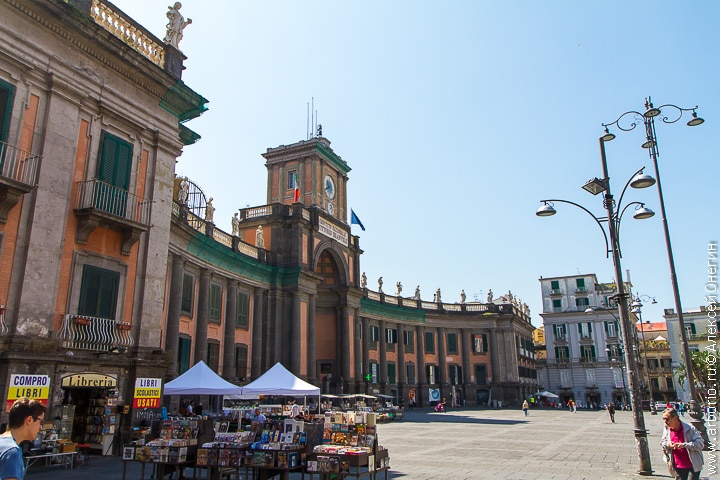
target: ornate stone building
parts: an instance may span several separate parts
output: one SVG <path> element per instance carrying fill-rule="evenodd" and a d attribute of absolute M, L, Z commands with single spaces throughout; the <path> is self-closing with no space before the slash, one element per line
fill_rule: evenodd
<path fill-rule="evenodd" d="M 134 403 L 134 387 L 139 379 L 172 379 L 200 360 L 238 384 L 257 377 L 279 360 L 298 375 L 332 393 L 374 392 L 406 397 L 414 393 L 420 406 L 443 396 L 468 406 L 495 402 L 516 405 L 536 388 L 534 352 L 529 311 L 511 295 L 481 303 L 446 303 L 373 291 L 362 281 L 360 238 L 351 234 L 347 206 L 348 165 L 322 136 L 268 150 L 264 155 L 268 172 L 267 204 L 241 210 L 230 234 L 215 226 L 213 202 L 192 181 L 175 177 L 175 163 L 183 148 L 200 138 L 184 124 L 203 113 L 207 101 L 181 81 L 184 56 L 176 47 L 181 35 L 169 36 L 173 44 L 163 42 L 110 4 L 97 0 L 47 0 L 40 2 L 0 1 L 0 348 L 0 379 L 8 402 L 25 391 L 12 382 L 46 382 L 41 397 L 52 407 L 72 408 L 79 419 L 67 435 L 107 452 L 114 436 L 91 432 L 82 421 L 92 405 L 116 405 L 126 427 L 158 415 L 161 401 Z"/>
<path fill-rule="evenodd" d="M 203 113 L 206 100 L 181 81 L 183 53 L 164 43 L 108 3 L 82 0 L 0 1 L 0 6 L 0 249 L 0 382 L 8 402 L 25 391 L 15 386 L 27 381 L 44 382 L 43 396 L 52 407 L 65 403 L 86 407 L 93 399 L 111 396 L 118 403 L 131 403 L 133 382 L 140 377 L 164 377 L 168 362 L 163 354 L 165 268 L 169 242 L 175 161 L 184 146 L 199 138 L 182 123 Z M 74 437 L 102 445 L 106 442 L 79 428 Z"/>
<path fill-rule="evenodd" d="M 241 209 L 236 235 L 228 234 L 204 219 L 204 193 L 191 183 L 189 203 L 178 202 L 174 211 L 170 245 L 166 349 L 178 358 L 177 371 L 183 371 L 201 358 L 229 379 L 256 378 L 277 361 L 329 393 L 380 393 L 406 398 L 410 389 L 421 405 L 437 395 L 470 405 L 498 402 L 516 404 L 536 389 L 532 328 L 528 310 L 510 295 L 487 303 L 445 303 L 369 290 L 361 274 L 359 237 L 351 235 L 346 203 L 349 165 L 331 149 L 329 139 L 319 137 L 268 150 L 264 155 L 268 172 L 267 205 Z M 257 240 L 261 230 L 262 246 Z"/>

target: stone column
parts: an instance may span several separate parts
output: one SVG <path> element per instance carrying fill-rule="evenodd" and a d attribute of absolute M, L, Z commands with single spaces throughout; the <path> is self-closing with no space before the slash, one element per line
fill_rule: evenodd
<path fill-rule="evenodd" d="M 290 328 L 290 370 L 298 376 L 302 374 L 301 369 L 301 356 L 302 352 L 301 337 L 301 312 L 302 304 L 300 295 L 300 291 L 293 293 L 292 302 L 292 314 Z"/>
<path fill-rule="evenodd" d="M 438 365 L 439 363 L 438 372 L 438 383 L 441 389 L 441 396 L 445 394 L 442 387 L 448 383 L 446 355 L 446 338 L 447 328 L 438 328 L 437 332 Z"/>
<path fill-rule="evenodd" d="M 357 389 L 362 379 L 361 371 L 362 353 L 361 333 L 362 329 L 362 324 L 359 315 L 358 309 L 353 309 L 352 319 L 351 323 L 353 331 L 353 351 L 352 360 L 353 364 L 351 368 L 354 382 L 354 392 L 358 391 Z"/>
<path fill-rule="evenodd" d="M 209 315 L 210 279 L 210 270 L 203 268 L 200 273 L 200 277 L 197 307 L 197 316 L 194 343 L 194 352 L 193 365 L 197 363 L 201 360 L 207 363 L 207 335 Z"/>
<path fill-rule="evenodd" d="M 462 383 L 463 399 L 467 400 L 467 392 L 470 387 L 471 381 L 471 372 L 470 353 L 473 345 L 471 333 L 469 329 L 460 329 L 460 345 L 462 356 L 462 370 L 463 374 Z"/>
<path fill-rule="evenodd" d="M 308 301 L 307 340 L 307 369 L 308 367 L 307 375 L 311 384 L 318 385 L 317 363 L 316 354 L 316 348 L 317 348 L 315 311 L 316 307 L 316 299 L 315 295 L 310 295 Z"/>
<path fill-rule="evenodd" d="M 171 254 L 172 262 L 172 267 L 168 303 L 168 310 L 166 323 L 165 344 L 164 349 L 170 361 L 168 374 L 168 378 L 175 378 L 178 373 L 178 363 L 177 359 L 179 343 L 179 327 L 182 297 L 182 291 L 184 276 L 184 261 L 180 255 L 175 254 Z"/>
<path fill-rule="evenodd" d="M 254 291 L 253 304 L 252 333 L 251 356 L 251 376 L 253 380 L 258 378 L 264 371 L 262 361 L 262 354 L 264 346 L 263 330 L 264 320 L 264 301 L 263 290 L 256 287 Z"/>
<path fill-rule="evenodd" d="M 238 288 L 238 282 L 234 280 L 228 282 L 224 327 L 223 350 L 223 357 L 222 375 L 226 378 L 237 378 L 239 373 L 236 371 L 235 352 L 235 331 L 238 314 L 237 308 Z"/>
<path fill-rule="evenodd" d="M 369 364 L 369 356 L 370 334 L 369 321 L 367 317 L 363 317 L 361 320 L 362 336 L 362 376 L 361 380 L 364 381 L 365 380 L 364 376 L 370 373 Z"/>
<path fill-rule="evenodd" d="M 341 366 L 340 370 L 342 378 L 342 390 L 345 394 L 345 388 L 351 377 L 350 347 L 351 349 L 350 340 L 351 326 L 350 317 L 350 309 L 344 305 L 341 309 L 341 318 L 340 323 L 343 334 L 341 340 Z"/>
<path fill-rule="evenodd" d="M 489 373 L 493 381 L 487 380 L 491 388 L 493 399 L 498 400 L 504 400 L 504 395 L 502 395 L 502 391 L 499 386 L 502 378 L 500 370 L 499 350 L 497 341 L 496 330 L 494 328 L 489 330 L 488 335 L 488 347 L 490 360 L 491 370 Z"/>
<path fill-rule="evenodd" d="M 407 382 L 406 375 L 405 362 L 404 329 L 404 325 L 399 323 L 397 325 L 398 336 L 397 351 L 397 378 L 399 387 L 399 395 L 403 395 L 402 386 Z"/>
<path fill-rule="evenodd" d="M 416 326 L 416 343 L 417 381 L 419 386 L 427 383 L 425 365 L 424 348 L 424 328 L 421 326 Z"/>
<path fill-rule="evenodd" d="M 381 386 L 382 392 L 380 393 L 385 393 L 384 388 L 387 384 L 387 348 L 386 327 L 386 323 L 383 319 L 379 323 L 379 357 L 380 363 L 379 382 Z"/>

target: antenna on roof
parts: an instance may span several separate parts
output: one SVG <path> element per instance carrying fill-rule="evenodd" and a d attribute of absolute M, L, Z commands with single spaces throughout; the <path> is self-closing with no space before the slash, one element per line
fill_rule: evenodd
<path fill-rule="evenodd" d="M 306 127 L 306 140 L 310 140 L 310 105 L 311 104 L 307 103 L 307 108 Z"/>

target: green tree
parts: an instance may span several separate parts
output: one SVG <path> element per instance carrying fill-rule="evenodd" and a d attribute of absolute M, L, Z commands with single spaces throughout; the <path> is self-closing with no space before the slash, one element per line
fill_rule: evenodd
<path fill-rule="evenodd" d="M 717 394 L 716 390 L 711 391 L 709 396 L 709 387 L 716 388 L 717 382 L 717 351 L 704 350 L 691 352 L 691 360 L 696 391 L 700 401 L 705 404 L 708 404 L 708 396 L 713 397 L 709 400 L 715 401 L 713 407 L 718 408 Z M 683 388 L 687 379 L 687 372 L 685 363 L 680 363 L 674 370 L 678 382 Z"/>

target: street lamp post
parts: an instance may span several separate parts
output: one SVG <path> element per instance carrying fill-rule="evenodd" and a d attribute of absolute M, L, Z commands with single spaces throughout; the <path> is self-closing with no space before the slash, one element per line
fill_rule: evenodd
<path fill-rule="evenodd" d="M 642 338 L 642 352 L 644 365 L 643 366 L 644 372 L 648 368 L 646 347 L 644 329 L 644 323 L 642 317 L 642 304 L 640 300 L 641 294 L 637 294 L 632 305 L 633 308 L 632 313 L 637 314 L 639 318 Z M 654 396 L 652 388 L 652 380 L 648 372 L 647 378 L 650 400 L 650 410 L 652 415 L 657 415 L 657 410 L 654 401 Z M 653 297 L 652 302 L 653 304 L 657 303 Z M 652 298 L 646 295 L 642 295 L 643 297 Z"/>
<path fill-rule="evenodd" d="M 627 187 L 644 188 L 654 185 L 655 179 L 642 173 L 642 168 L 626 183 L 616 207 L 616 203 L 611 193 L 605 148 L 605 141 L 609 138 L 607 133 L 599 138 L 603 178 L 595 178 L 587 182 L 582 188 L 595 195 L 604 192 L 603 205 L 607 213 L 607 218 L 598 218 L 585 208 L 576 203 L 563 200 L 541 200 L 545 204 L 536 211 L 537 216 L 550 216 L 556 214 L 552 201 L 571 204 L 583 210 L 591 216 L 600 227 L 605 237 L 606 245 L 606 256 L 612 253 L 617 292 L 616 296 L 619 313 L 622 338 L 625 346 L 632 345 L 628 306 L 628 294 L 625 289 L 620 259 L 619 234 L 620 222 L 625 211 L 630 205 L 638 204 L 634 218 L 641 219 L 652 217 L 654 213 L 639 202 L 632 202 L 622 209 L 620 207 Z M 639 475 L 652 475 L 652 469 L 638 382 L 636 381 L 637 369 L 635 356 L 631 348 L 625 348 L 624 352 L 633 418 L 635 436 L 639 458 Z M 607 235 L 601 222 L 607 222 L 608 231 Z"/>
<path fill-rule="evenodd" d="M 609 132 L 608 127 L 616 126 L 623 131 L 630 131 L 635 129 L 637 123 L 631 120 L 626 127 L 620 123 L 625 118 L 641 119 L 645 128 L 646 140 L 641 146 L 647 149 L 654 166 L 658 192 L 662 222 L 670 271 L 670 276 L 680 332 L 682 352 L 685 360 L 687 379 L 689 386 L 690 400 L 688 404 L 688 411 L 693 420 L 693 424 L 707 441 L 707 434 L 701 412 L 698 406 L 698 400 L 692 363 L 685 326 L 673 254 L 660 178 L 658 163 L 659 151 L 655 128 L 655 118 L 660 117 L 663 123 L 675 123 L 681 119 L 686 112 L 691 112 L 691 117 L 687 124 L 689 126 L 699 126 L 705 121 L 696 115 L 697 106 L 690 108 L 684 108 L 671 104 L 666 104 L 659 107 L 654 107 L 649 96 L 645 103 L 645 112 L 629 111 L 622 114 L 613 122 L 602 125 L 606 132 L 604 136 L 606 141 L 614 139 L 615 135 Z M 662 114 L 662 110 L 670 110 L 673 116 L 666 116 Z"/>

